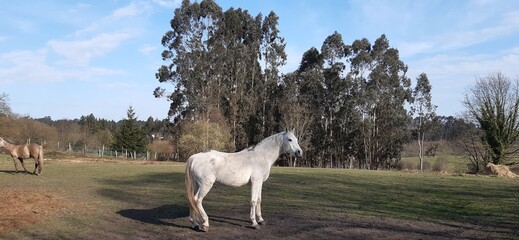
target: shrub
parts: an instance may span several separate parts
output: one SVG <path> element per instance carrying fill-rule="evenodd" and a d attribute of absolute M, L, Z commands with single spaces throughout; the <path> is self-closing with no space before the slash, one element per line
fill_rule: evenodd
<path fill-rule="evenodd" d="M 423 163 L 423 171 L 426 171 L 431 169 L 431 165 L 430 161 L 424 158 Z M 418 162 L 416 165 L 416 169 L 418 169 L 419 171 L 420 167 L 420 163 Z"/>
<path fill-rule="evenodd" d="M 440 171 L 445 171 L 447 167 L 447 158 L 443 156 L 438 156 L 440 157 L 437 157 L 433 165 L 433 171 L 437 171 L 442 172 Z"/>
<path fill-rule="evenodd" d="M 413 160 L 411 159 L 401 160 L 402 165 L 402 169 L 411 170 L 415 170 L 416 168 L 416 162 Z"/>
<path fill-rule="evenodd" d="M 182 133 L 179 139 L 178 146 L 179 151 L 181 159 L 186 159 L 190 156 L 196 153 L 209 150 L 213 150 L 224 151 L 228 150 L 230 135 L 229 131 L 225 128 L 216 123 L 209 122 L 205 121 L 195 121 L 195 122 L 186 124 Z"/>

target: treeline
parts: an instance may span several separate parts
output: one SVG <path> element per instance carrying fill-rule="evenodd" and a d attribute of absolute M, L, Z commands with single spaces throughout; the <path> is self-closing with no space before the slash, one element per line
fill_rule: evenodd
<path fill-rule="evenodd" d="M 301 159 L 285 158 L 278 162 L 282 165 L 299 166 L 373 169 L 397 167 L 405 144 L 415 141 L 451 140 L 460 139 L 461 133 L 474 126 L 456 118 L 435 116 L 430 94 L 431 87 L 425 73 L 416 76 L 415 85 L 407 73 L 409 68 L 399 57 L 399 50 L 391 46 L 386 36 L 382 35 L 373 42 L 365 38 L 358 39 L 350 43 L 344 43 L 341 33 L 335 32 L 325 38 L 319 49 L 313 47 L 304 52 L 297 70 L 282 75 L 280 68 L 286 64 L 285 40 L 278 29 L 279 18 L 274 12 L 252 16 L 247 10 L 231 8 L 225 11 L 212 0 L 191 3 L 185 0 L 179 8 L 175 9 L 170 31 L 166 32 L 161 41 L 165 48 L 161 57 L 168 65 L 161 66 L 156 75 L 157 80 L 167 86 L 155 88 L 154 97 L 163 97 L 170 101 L 169 120 L 156 120 L 151 118 L 144 122 L 136 122 L 129 110 L 128 118 L 118 123 L 96 118 L 92 114 L 73 120 L 61 120 L 39 119 L 54 129 L 56 137 L 65 143 L 70 142 L 75 147 L 111 145 L 118 139 L 134 140 L 128 136 L 117 136 L 128 131 L 121 131 L 123 124 L 139 126 L 148 143 L 152 135 L 167 137 L 171 142 L 169 151 L 175 153 L 174 159 L 183 161 L 192 153 L 209 149 L 228 151 L 240 150 L 257 143 L 265 137 L 287 129 L 295 131 L 306 156 Z"/>
<path fill-rule="evenodd" d="M 118 121 L 109 120 L 98 118 L 91 114 L 76 119 L 70 120 L 66 119 L 54 120 L 48 117 L 34 119 L 29 117 L 23 117 L 13 114 L 8 116 L 0 114 L 0 136 L 16 144 L 23 144 L 31 142 L 44 145 L 47 150 L 72 151 L 78 151 L 100 149 L 123 151 L 124 150 L 142 152 L 148 151 L 165 154 L 171 156 L 174 150 L 171 145 L 171 136 L 167 119 L 161 120 L 150 117 L 145 121 L 139 121 L 134 116 L 129 114 L 128 118 Z M 130 136 L 131 139 L 125 139 L 126 135 L 121 135 L 122 132 L 127 133 L 135 133 L 139 135 L 135 136 Z M 129 113 L 133 113 L 133 109 L 130 108 Z M 136 140 L 140 142 L 133 142 Z"/>
<path fill-rule="evenodd" d="M 320 167 L 350 167 L 368 169 L 393 168 L 399 160 L 404 145 L 413 139 L 413 114 L 419 117 L 420 138 L 424 137 L 424 128 L 434 117 L 434 109 L 430 103 L 430 86 L 425 72 L 416 78 L 421 87 L 412 88 L 412 79 L 407 75 L 408 67 L 399 57 L 399 51 L 390 45 L 386 36 L 382 35 L 372 43 L 366 37 L 345 44 L 340 33 L 336 32 L 325 38 L 320 49 L 313 47 L 304 53 L 297 70 L 283 75 L 279 70 L 286 62 L 285 41 L 278 29 L 279 18 L 274 12 L 252 16 L 247 10 L 231 8 L 225 11 L 212 0 L 191 3 L 186 0 L 175 10 L 170 29 L 161 39 L 165 48 L 161 57 L 168 64 L 161 67 L 156 74 L 157 81 L 170 87 L 158 87 L 154 92 L 155 97 L 165 97 L 171 104 L 169 114 L 174 120 L 176 139 L 191 134 L 193 124 L 204 121 L 218 127 L 230 136 L 228 144 L 220 146 L 221 150 L 233 151 L 245 148 L 276 132 L 286 129 L 295 129 L 306 155 L 302 160 L 290 159 L 284 161 L 289 165 Z M 210 134 L 199 135 L 204 149 L 217 148 L 209 143 Z M 411 112 L 405 106 L 418 104 Z"/>

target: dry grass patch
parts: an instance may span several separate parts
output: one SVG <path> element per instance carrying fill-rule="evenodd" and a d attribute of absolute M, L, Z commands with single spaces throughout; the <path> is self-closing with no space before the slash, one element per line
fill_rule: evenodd
<path fill-rule="evenodd" d="M 512 178 L 516 178 L 517 176 L 516 174 L 510 171 L 508 166 L 502 165 L 497 165 L 492 163 L 489 163 L 488 162 L 487 167 L 491 174 L 499 176 L 507 177 Z"/>
<path fill-rule="evenodd" d="M 60 193 L 33 189 L 13 189 L 7 188 L 5 189 L 0 189 L 0 232 L 4 232 L 10 229 L 36 223 L 48 219 L 69 208 L 71 204 L 64 200 Z"/>

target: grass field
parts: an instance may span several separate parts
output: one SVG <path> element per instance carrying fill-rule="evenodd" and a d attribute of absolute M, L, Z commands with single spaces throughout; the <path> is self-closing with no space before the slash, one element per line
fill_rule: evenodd
<path fill-rule="evenodd" d="M 94 161 L 87 159 L 46 160 L 43 176 L 38 177 L 28 174 L 14 174 L 12 161 L 0 154 L 0 198 L 3 202 L 0 208 L 0 238 L 79 239 L 188 239 L 196 238 L 215 239 L 269 239 L 273 238 L 308 239 L 324 238 L 445 239 L 467 238 L 472 239 L 519 239 L 519 180 L 484 176 L 428 173 L 424 174 L 399 172 L 294 168 L 273 168 L 270 177 L 263 188 L 263 216 L 269 224 L 260 230 L 248 229 L 250 187 L 232 188 L 217 184 L 205 199 L 204 206 L 210 217 L 211 228 L 209 234 L 192 231 L 187 219 L 188 211 L 184 193 L 184 165 L 180 163 L 144 163 L 105 161 Z"/>

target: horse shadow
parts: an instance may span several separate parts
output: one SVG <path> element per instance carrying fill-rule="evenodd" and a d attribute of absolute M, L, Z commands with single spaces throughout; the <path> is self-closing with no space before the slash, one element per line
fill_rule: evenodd
<path fill-rule="evenodd" d="M 251 222 L 246 220 L 230 217 L 219 216 L 215 215 L 210 215 L 208 216 L 210 220 L 211 221 L 226 224 L 236 226 L 247 228 L 252 228 L 250 225 Z"/>
<path fill-rule="evenodd" d="M 120 216 L 136 221 L 144 223 L 156 225 L 177 227 L 178 228 L 193 229 L 186 221 L 186 225 L 182 225 L 175 223 L 177 219 L 189 217 L 189 209 L 186 205 L 174 204 L 170 204 L 154 208 L 148 209 L 129 209 L 121 210 L 117 212 Z M 211 215 L 209 217 L 211 221 L 219 223 L 243 227 L 248 228 L 249 221 L 230 217 Z"/>
<path fill-rule="evenodd" d="M 172 226 L 179 228 L 192 228 L 187 225 L 181 225 L 174 223 L 176 219 L 187 217 L 189 216 L 189 209 L 186 205 L 173 204 L 169 204 L 158 207 L 149 209 L 127 209 L 118 211 L 117 214 L 130 219 L 144 223 L 156 225 Z"/>
<path fill-rule="evenodd" d="M 8 174 L 12 175 L 21 174 L 32 175 L 36 175 L 31 172 L 25 171 L 20 171 L 16 172 L 15 170 L 0 170 L 0 173 Z"/>

